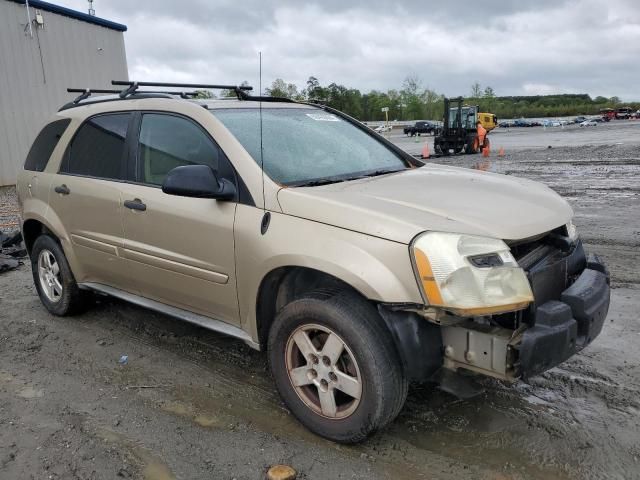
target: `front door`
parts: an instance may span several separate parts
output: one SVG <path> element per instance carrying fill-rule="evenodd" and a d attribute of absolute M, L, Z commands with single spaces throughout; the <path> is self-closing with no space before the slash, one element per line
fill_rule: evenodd
<path fill-rule="evenodd" d="M 142 296 L 233 324 L 240 324 L 236 288 L 234 238 L 233 229 L 237 202 L 174 196 L 162 193 L 161 186 L 167 173 L 177 166 L 199 164 L 210 165 L 219 176 L 235 182 L 235 174 L 226 156 L 201 126 L 190 119 L 165 113 L 142 113 L 136 157 L 137 182 L 124 185 L 124 255 L 130 262 L 130 273 L 135 279 Z"/>

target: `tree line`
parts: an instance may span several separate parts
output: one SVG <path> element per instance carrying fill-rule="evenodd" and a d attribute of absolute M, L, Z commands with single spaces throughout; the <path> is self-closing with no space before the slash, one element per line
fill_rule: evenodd
<path fill-rule="evenodd" d="M 384 107 L 388 108 L 389 120 L 440 120 L 443 114 L 444 96 L 429 88 L 425 88 L 417 76 L 407 76 L 400 89 L 392 89 L 385 91 L 374 90 L 364 93 L 357 89 L 334 83 L 322 85 L 316 76 L 310 76 L 302 89 L 293 83 L 288 83 L 279 77 L 264 91 L 267 96 L 288 98 L 300 101 L 318 101 L 344 112 L 362 121 L 379 121 L 385 119 Z M 520 118 L 549 117 L 598 114 L 601 109 L 628 106 L 635 110 L 640 108 L 640 102 L 622 103 L 618 97 L 607 98 L 600 96 L 592 98 L 587 94 L 566 94 L 523 96 L 497 96 L 491 86 L 482 87 L 476 80 L 471 86 L 469 94 L 465 96 L 465 103 L 469 105 L 478 105 L 481 111 L 493 113 L 500 118 Z M 234 91 L 223 92 L 222 96 L 235 96 Z"/>

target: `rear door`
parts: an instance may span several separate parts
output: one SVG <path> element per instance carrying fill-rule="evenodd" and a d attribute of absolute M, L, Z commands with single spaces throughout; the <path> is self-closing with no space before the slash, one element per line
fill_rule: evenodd
<path fill-rule="evenodd" d="M 121 186 L 126 176 L 127 152 L 126 144 L 127 132 L 134 118 L 132 112 L 103 114 L 91 117 L 79 127 L 65 153 L 58 172 L 52 179 L 49 201 L 52 215 L 58 217 L 69 237 L 70 245 L 62 245 L 66 248 L 71 248 L 79 267 L 75 273 L 77 282 L 92 282 L 109 285 L 129 291 L 134 291 L 130 276 L 125 267 L 125 260 L 118 254 L 123 245 L 123 228 Z"/>
<path fill-rule="evenodd" d="M 234 253 L 234 225 L 237 201 L 222 201 L 168 195 L 162 192 L 161 186 L 168 172 L 176 166 L 202 164 L 211 166 L 219 176 L 236 183 L 235 173 L 229 161 L 216 143 L 200 125 L 186 117 L 160 112 L 143 112 L 138 115 L 139 140 L 135 149 L 137 182 L 124 185 L 124 255 L 130 262 L 130 274 L 135 278 L 141 296 L 233 324 L 239 324 Z"/>

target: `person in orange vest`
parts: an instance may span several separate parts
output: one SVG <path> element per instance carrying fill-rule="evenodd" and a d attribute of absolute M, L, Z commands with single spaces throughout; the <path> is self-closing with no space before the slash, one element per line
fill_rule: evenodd
<path fill-rule="evenodd" d="M 477 121 L 477 132 L 476 143 L 477 141 L 476 147 L 477 145 L 476 151 L 478 148 L 480 149 L 484 148 L 486 135 L 487 135 L 487 131 L 486 130 L 482 125 L 480 121 Z"/>

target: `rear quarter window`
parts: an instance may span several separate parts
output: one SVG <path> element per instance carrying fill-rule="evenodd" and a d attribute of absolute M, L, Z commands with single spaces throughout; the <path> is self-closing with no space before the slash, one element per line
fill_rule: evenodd
<path fill-rule="evenodd" d="M 42 172 L 45 169 L 51 155 L 62 135 L 63 135 L 71 120 L 69 119 L 60 119 L 50 123 L 43 128 L 36 138 L 27 156 L 24 166 L 25 170 Z"/>

